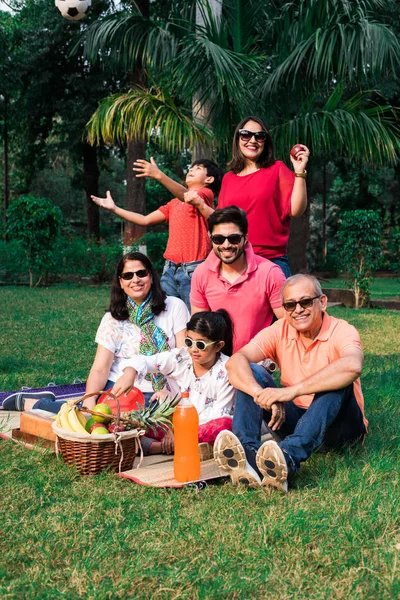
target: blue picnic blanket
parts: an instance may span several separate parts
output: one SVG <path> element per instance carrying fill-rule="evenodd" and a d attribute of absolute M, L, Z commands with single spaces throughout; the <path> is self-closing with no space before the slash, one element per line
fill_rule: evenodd
<path fill-rule="evenodd" d="M 12 394 L 17 393 L 22 391 L 38 393 L 46 391 L 51 391 L 55 395 L 57 400 L 61 400 L 67 398 L 77 398 L 84 395 L 86 387 L 86 383 L 84 382 L 77 383 L 64 385 L 57 385 L 51 382 L 46 387 L 36 388 L 32 388 L 24 386 L 19 390 L 10 391 L 8 392 L 0 392 L 0 407 L 6 398 Z"/>

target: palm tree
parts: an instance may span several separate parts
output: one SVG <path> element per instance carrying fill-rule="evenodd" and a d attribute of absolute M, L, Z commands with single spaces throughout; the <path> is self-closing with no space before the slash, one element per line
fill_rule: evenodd
<path fill-rule="evenodd" d="M 170 17 L 164 22 L 128 15 L 98 23 L 87 37 L 87 55 L 92 57 L 103 51 L 109 52 L 110 60 L 125 67 L 140 54 L 151 88 L 134 87 L 128 93 L 105 100 L 92 118 L 89 129 L 92 140 L 106 139 L 123 141 L 129 132 L 147 140 L 157 138 L 163 148 L 182 149 L 183 138 L 192 145 L 210 140 L 211 128 L 218 147 L 227 153 L 233 126 L 244 114 L 255 112 L 265 117 L 270 124 L 278 155 L 285 157 L 290 146 L 301 140 L 310 145 L 314 154 L 335 153 L 369 162 L 373 165 L 395 161 L 399 149 L 398 128 L 393 110 L 372 87 L 397 64 L 400 54 L 399 43 L 383 19 L 386 0 L 304 0 L 298 3 L 263 0 L 224 0 L 222 14 L 215 15 L 208 1 L 200 0 L 203 21 L 196 23 L 193 14 L 194 3 L 188 1 L 186 10 L 177 15 L 181 3 L 170 1 Z M 294 270 L 305 270 L 306 219 L 294 224 L 294 233 L 303 244 L 294 251 L 294 258 L 302 257 Z M 193 97 L 203 116 L 201 126 L 191 118 Z M 123 114 L 113 109 L 113 105 L 123 108 Z"/>

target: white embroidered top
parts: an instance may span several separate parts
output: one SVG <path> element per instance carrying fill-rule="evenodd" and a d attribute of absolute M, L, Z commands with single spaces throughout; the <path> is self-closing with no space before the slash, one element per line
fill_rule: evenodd
<path fill-rule="evenodd" d="M 230 358 L 220 353 L 218 360 L 210 370 L 201 377 L 196 377 L 191 357 L 186 349 L 182 348 L 149 356 L 137 355 L 121 362 L 120 368 L 133 367 L 138 373 L 137 382 L 141 381 L 147 373 L 157 371 L 162 373 L 170 380 L 176 381 L 182 391 L 188 391 L 190 395 L 190 400 L 198 412 L 200 425 L 215 419 L 223 417 L 228 417 L 232 418 L 233 414 L 236 391 L 229 382 L 225 364 Z"/>
<path fill-rule="evenodd" d="M 139 353 L 141 335 L 140 328 L 128 320 L 120 321 L 113 318 L 108 311 L 103 317 L 97 332 L 95 341 L 110 351 L 114 354 L 114 358 L 109 375 L 109 379 L 115 382 L 122 374 L 120 367 L 121 361 Z M 171 348 L 175 348 L 175 335 L 186 328 L 186 325 L 190 318 L 189 313 L 185 304 L 182 300 L 174 297 L 166 297 L 166 310 L 155 317 L 154 322 L 164 331 L 168 338 L 168 344 Z M 143 380 L 141 384 L 137 386 L 144 392 L 153 392 L 151 382 Z"/>

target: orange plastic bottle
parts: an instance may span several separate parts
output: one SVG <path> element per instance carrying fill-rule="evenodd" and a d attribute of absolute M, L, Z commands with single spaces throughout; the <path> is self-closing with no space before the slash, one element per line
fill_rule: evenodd
<path fill-rule="evenodd" d="M 188 392 L 182 392 L 181 396 L 181 400 L 176 408 L 172 418 L 174 429 L 174 476 L 177 481 L 182 482 L 197 481 L 200 476 L 200 459 L 198 447 L 198 430 L 199 420 L 197 410 L 190 401 Z"/>

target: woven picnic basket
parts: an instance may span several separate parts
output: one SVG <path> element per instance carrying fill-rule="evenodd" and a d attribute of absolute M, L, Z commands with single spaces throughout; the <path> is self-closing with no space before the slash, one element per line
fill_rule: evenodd
<path fill-rule="evenodd" d="M 136 429 L 104 435 L 88 434 L 87 435 L 62 429 L 53 423 L 52 427 L 57 437 L 56 444 L 56 452 L 61 454 L 66 464 L 76 467 L 80 475 L 93 475 L 98 474 L 106 469 L 119 472 L 131 469 L 136 456 L 140 448 L 139 438 L 144 434 L 144 430 Z M 91 396 L 105 393 L 101 391 L 85 395 L 73 403 L 78 404 Z M 110 394 L 117 402 L 118 410 L 115 420 L 118 426 L 120 414 L 118 398 Z"/>

